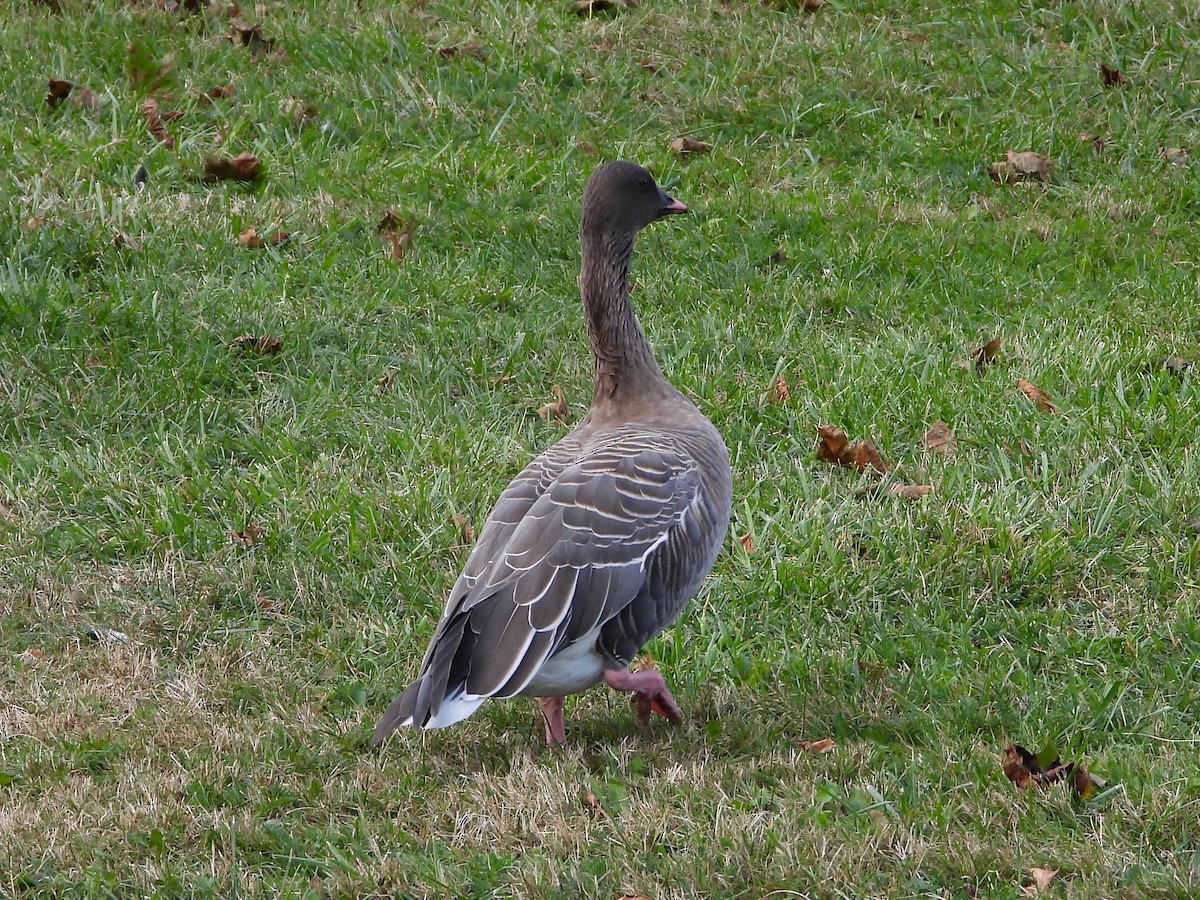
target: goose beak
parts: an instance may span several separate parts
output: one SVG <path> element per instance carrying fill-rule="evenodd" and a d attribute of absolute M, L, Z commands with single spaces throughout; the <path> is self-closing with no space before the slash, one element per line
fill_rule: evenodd
<path fill-rule="evenodd" d="M 659 214 L 662 215 L 687 213 L 688 209 L 684 204 L 672 198 L 665 193 L 661 193 L 661 204 Z"/>

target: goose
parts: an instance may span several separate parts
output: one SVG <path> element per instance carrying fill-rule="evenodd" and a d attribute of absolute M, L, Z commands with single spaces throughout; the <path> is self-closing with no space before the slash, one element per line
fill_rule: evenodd
<path fill-rule="evenodd" d="M 453 725 L 473 714 L 486 700 L 525 695 L 539 698 L 548 745 L 565 745 L 564 698 L 604 681 L 616 691 L 630 692 L 643 725 L 655 714 L 679 724 L 683 715 L 657 669 L 628 670 L 643 646 L 675 620 L 711 570 L 727 530 L 733 494 L 728 450 L 715 426 L 664 377 L 632 308 L 628 278 L 636 233 L 653 221 L 688 209 L 661 190 L 647 170 L 627 161 L 600 164 L 585 187 L 581 219 L 581 296 L 594 366 L 593 395 L 589 412 L 576 429 L 531 461 L 501 494 L 451 592 L 416 679 L 394 699 L 377 724 L 371 744 L 377 747 L 397 727 L 435 729 Z"/>

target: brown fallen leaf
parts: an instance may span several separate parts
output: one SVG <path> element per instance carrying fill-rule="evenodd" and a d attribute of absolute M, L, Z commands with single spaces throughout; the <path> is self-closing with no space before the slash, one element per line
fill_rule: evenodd
<path fill-rule="evenodd" d="M 1100 71 L 1100 77 L 1102 85 L 1106 87 L 1113 87 L 1128 84 L 1130 80 L 1118 69 L 1101 63 L 1099 67 Z"/>
<path fill-rule="evenodd" d="M 583 141 L 575 141 L 572 145 L 575 150 L 589 156 L 593 156 L 598 153 L 598 149 L 591 143 Z"/>
<path fill-rule="evenodd" d="M 467 56 L 480 61 L 486 61 L 486 51 L 482 46 L 474 42 L 468 42 L 461 45 L 452 45 L 440 47 L 436 49 L 437 54 L 445 58 L 452 58 L 456 56 Z"/>
<path fill-rule="evenodd" d="M 34 231 L 39 230 L 47 225 L 48 219 L 46 215 L 35 215 L 25 220 L 21 226 L 22 230 L 27 231 Z"/>
<path fill-rule="evenodd" d="M 1002 338 L 998 337 L 990 340 L 972 352 L 971 357 L 976 372 L 982 374 L 984 370 L 996 360 L 1002 345 Z"/>
<path fill-rule="evenodd" d="M 274 232 L 266 239 L 259 235 L 256 228 L 251 227 L 237 235 L 237 245 L 251 249 L 261 249 L 267 246 L 278 246 L 290 238 L 289 232 L 279 231 Z"/>
<path fill-rule="evenodd" d="M 1103 153 L 1108 142 L 1106 138 L 1100 134 L 1084 132 L 1079 134 L 1079 139 L 1081 143 L 1089 144 L 1094 153 Z"/>
<path fill-rule="evenodd" d="M 50 78 L 48 82 L 48 91 L 45 100 L 49 106 L 56 107 L 69 98 L 72 105 L 91 110 L 98 108 L 102 102 L 99 95 L 85 86 L 77 85 L 65 80 Z"/>
<path fill-rule="evenodd" d="M 998 184 L 1010 184 L 1029 179 L 1045 182 L 1049 180 L 1055 164 L 1047 157 L 1033 151 L 1016 152 L 1009 150 L 1006 154 L 1006 160 L 994 163 L 987 168 L 988 175 Z"/>
<path fill-rule="evenodd" d="M 565 423 L 569 420 L 569 408 L 565 399 L 565 395 L 561 386 L 556 385 L 552 388 L 557 398 L 554 402 L 548 403 L 537 409 L 537 413 L 542 420 L 548 422 L 552 419 Z"/>
<path fill-rule="evenodd" d="M 1162 150 L 1160 154 L 1165 161 L 1170 164 L 1179 167 L 1187 167 L 1190 160 L 1190 153 L 1188 149 L 1177 147 L 1167 147 Z"/>
<path fill-rule="evenodd" d="M 799 742 L 799 749 L 814 753 L 821 754 L 829 752 L 836 747 L 836 742 L 831 738 L 826 738 L 814 741 L 803 740 Z"/>
<path fill-rule="evenodd" d="M 148 130 L 155 139 L 169 150 L 175 149 L 174 137 L 166 131 L 164 123 L 165 116 L 159 111 L 158 100 L 148 97 L 143 102 L 142 113 Z"/>
<path fill-rule="evenodd" d="M 738 537 L 737 539 L 743 551 L 748 555 L 753 554 L 755 547 L 753 538 L 750 532 L 746 532 Z"/>
<path fill-rule="evenodd" d="M 113 246 L 118 249 L 126 249 L 134 251 L 140 250 L 140 244 L 126 236 L 124 233 L 118 230 L 114 230 L 112 241 Z"/>
<path fill-rule="evenodd" d="M 393 261 L 397 263 L 402 262 L 407 252 L 411 248 L 413 240 L 413 228 L 410 224 L 400 231 L 392 230 L 386 231 L 383 235 L 389 244 Z"/>
<path fill-rule="evenodd" d="M 1017 385 L 1020 390 L 1035 403 L 1040 412 L 1055 413 L 1060 411 L 1052 401 L 1050 394 L 1023 378 L 1017 377 Z"/>
<path fill-rule="evenodd" d="M 856 469 L 861 473 L 869 467 L 880 473 L 886 473 L 888 469 L 871 441 L 865 440 L 851 444 L 845 432 L 835 426 L 829 425 L 822 425 L 817 428 L 819 440 L 817 459 Z"/>
<path fill-rule="evenodd" d="M 243 335 L 235 338 L 226 345 L 229 349 L 236 349 L 248 354 L 259 355 L 278 355 L 282 349 L 282 343 L 279 338 L 272 336 L 261 336 Z"/>
<path fill-rule="evenodd" d="M 34 647 L 28 647 L 23 653 L 36 660 L 42 660 L 46 658 L 46 654 L 40 648 Z"/>
<path fill-rule="evenodd" d="M 711 148 L 710 144 L 688 137 L 681 137 L 673 140 L 670 145 L 671 151 L 680 155 L 701 154 L 709 152 Z"/>
<path fill-rule="evenodd" d="M 476 531 L 474 526 L 466 515 L 462 514 L 455 514 L 450 520 L 452 524 L 456 525 L 459 530 L 463 542 L 469 544 L 474 542 L 476 537 Z"/>
<path fill-rule="evenodd" d="M 300 128 L 314 120 L 317 116 L 319 111 L 316 106 L 296 96 L 288 96 L 281 100 L 279 106 L 280 114 L 289 119 L 295 127 Z"/>
<path fill-rule="evenodd" d="M 639 64 L 641 69 L 651 75 L 658 75 L 662 67 L 658 64 L 646 59 Z"/>
<path fill-rule="evenodd" d="M 235 87 L 233 82 L 222 86 L 215 86 L 207 91 L 200 92 L 196 92 L 196 100 L 198 105 L 211 105 L 214 100 L 229 98 L 235 94 Z"/>
<path fill-rule="evenodd" d="M 393 369 L 387 371 L 376 380 L 374 389 L 377 394 L 382 394 L 391 389 L 396 379 L 398 372 Z"/>
<path fill-rule="evenodd" d="M 773 403 L 785 402 L 791 398 L 790 390 L 786 381 L 782 375 L 777 376 L 772 384 L 768 394 L 768 402 Z"/>
<path fill-rule="evenodd" d="M 906 35 L 905 39 L 909 42 L 915 44 L 921 44 L 926 43 L 930 40 L 928 36 L 920 32 L 911 32 Z"/>
<path fill-rule="evenodd" d="M 806 12 L 814 12 L 822 8 L 827 5 L 827 0 L 801 0 L 801 8 Z"/>
<path fill-rule="evenodd" d="M 1021 889 L 1023 896 L 1036 896 L 1045 892 L 1049 886 L 1050 883 L 1058 873 L 1058 869 L 1050 869 L 1033 867 L 1029 869 L 1030 874 L 1034 880 L 1032 884 L 1023 886 Z"/>
<path fill-rule="evenodd" d="M 235 157 L 214 156 L 206 158 L 204 166 L 203 182 L 210 183 L 220 180 L 230 180 L 244 182 L 256 182 L 260 177 L 260 162 L 255 156 L 247 151 L 242 153 Z"/>
<path fill-rule="evenodd" d="M 263 534 L 263 529 L 250 521 L 243 530 L 236 532 L 234 536 L 236 542 L 240 544 L 244 547 L 249 547 L 260 540 Z"/>
<path fill-rule="evenodd" d="M 230 20 L 230 31 L 227 37 L 236 46 L 247 47 L 255 57 L 261 55 L 271 50 L 275 43 L 274 39 L 267 38 L 262 31 L 260 22 L 252 25 L 239 18 Z"/>
<path fill-rule="evenodd" d="M 1160 361 L 1155 365 L 1147 367 L 1149 371 L 1162 370 L 1170 373 L 1178 378 L 1183 379 L 1186 375 L 1193 367 L 1193 363 L 1190 361 L 1181 357 L 1170 357 Z"/>
<path fill-rule="evenodd" d="M 1005 748 L 1002 758 L 1003 771 L 1007 778 L 1020 789 L 1032 786 L 1043 787 L 1060 782 L 1069 784 L 1074 798 L 1081 801 L 1090 800 L 1096 788 L 1103 788 L 1107 781 L 1087 771 L 1084 767 L 1073 762 L 1063 764 L 1052 748 L 1036 755 L 1019 745 L 1012 744 Z"/>
<path fill-rule="evenodd" d="M 925 433 L 920 441 L 928 450 L 945 453 L 951 453 L 957 449 L 957 441 L 955 435 L 941 420 L 937 420 Z"/>
<path fill-rule="evenodd" d="M 783 248 L 777 248 L 774 252 L 767 257 L 764 262 L 764 266 L 771 266 L 783 264 L 789 261 L 787 256 Z"/>
<path fill-rule="evenodd" d="M 403 226 L 403 221 L 395 211 L 387 209 L 376 225 L 377 232 L 382 234 L 387 231 L 394 231 L 399 229 Z"/>
<path fill-rule="evenodd" d="M 892 484 L 888 489 L 889 494 L 911 501 L 918 501 L 932 492 L 932 487 L 925 485 L 914 485 Z"/>
<path fill-rule="evenodd" d="M 83 364 L 85 368 L 106 368 L 108 364 L 95 357 L 88 357 Z"/>
<path fill-rule="evenodd" d="M 600 13 L 610 12 L 616 9 L 617 5 L 613 0 L 577 0 L 572 5 L 572 9 L 575 14 L 582 17 L 586 17 Z"/>
<path fill-rule="evenodd" d="M 616 897 L 615 900 L 653 900 L 648 896 L 643 894 L 637 893 L 624 892 Z"/>

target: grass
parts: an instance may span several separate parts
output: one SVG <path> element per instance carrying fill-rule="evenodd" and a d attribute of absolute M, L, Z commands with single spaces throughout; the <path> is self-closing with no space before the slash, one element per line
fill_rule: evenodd
<path fill-rule="evenodd" d="M 1019 897 L 1033 867 L 1057 868 L 1054 897 L 1185 897 L 1200 891 L 1200 677 L 1198 382 L 1158 370 L 1162 357 L 1197 358 L 1197 163 L 1167 164 L 1162 148 L 1200 149 L 1198 14 L 1191 3 L 854 3 L 833 1 L 813 14 L 751 2 L 651 1 L 586 20 L 558 2 L 272 4 L 246 13 L 287 57 L 235 47 L 219 9 L 192 18 L 133 3 L 62 2 L 63 10 L 10 2 L 0 40 L 0 190 L 0 572 L 0 893 L 7 896 L 612 897 Z M 734 535 L 753 535 L 753 554 L 733 543 L 683 620 L 649 647 L 688 715 L 683 727 L 637 727 L 624 699 L 596 689 L 568 703 L 569 750 L 547 753 L 531 702 L 495 703 L 450 732 L 399 735 L 379 754 L 366 749 L 375 717 L 414 673 L 447 591 L 469 550 L 452 516 L 481 522 L 506 480 L 565 429 L 534 414 L 560 384 L 578 417 L 591 377 L 576 294 L 578 199 L 591 168 L 618 155 L 645 162 L 694 214 L 647 230 L 635 261 L 636 301 L 665 370 L 722 428 L 735 460 Z M 999 754 L 1008 743 L 1056 746 L 1110 782 L 1099 798 L 1079 803 L 1061 788 L 1023 794 L 1004 779 Z M 899 482 L 933 486 L 919 503 L 861 490 L 873 479 L 816 460 L 813 428 L 828 421 L 877 444 Z M 172 64 L 173 152 L 149 136 L 125 61 L 128 44 Z M 993 186 L 983 169 L 1010 149 L 1042 151 L 1057 164 L 1050 183 Z M 258 186 L 198 182 L 205 155 L 254 152 L 267 172 Z M 99 109 L 44 104 L 47 77 L 69 78 L 101 94 Z M 415 227 L 413 249 L 397 264 L 374 228 L 388 208 Z M 959 436 L 954 455 L 923 452 L 919 437 L 939 418 Z M 246 250 L 234 240 L 247 227 L 294 234 L 278 249 Z M 982 375 L 961 365 L 976 346 L 1000 335 L 1005 351 Z M 283 352 L 259 357 L 226 346 L 241 334 L 278 336 Z M 1049 391 L 1062 412 L 1041 414 L 1015 386 L 1021 376 Z M 712 144 L 710 154 L 676 158 L 668 144 L 683 133 Z M 202 106 L 192 92 L 233 81 L 235 96 Z M 1098 63 L 1119 66 L 1131 83 L 1103 88 Z M 89 640 L 92 625 L 124 631 L 128 643 Z M 474 41 L 487 58 L 432 52 Z M 772 404 L 767 389 L 782 374 L 792 397 Z M 829 754 L 804 752 L 801 740 L 835 738 Z M 300 123 L 293 97 L 316 108 Z"/>

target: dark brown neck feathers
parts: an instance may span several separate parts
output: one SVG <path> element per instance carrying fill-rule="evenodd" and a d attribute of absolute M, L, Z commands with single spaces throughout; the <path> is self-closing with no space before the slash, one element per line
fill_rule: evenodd
<path fill-rule="evenodd" d="M 584 311 L 594 362 L 594 380 L 593 407 L 604 407 L 612 403 L 635 402 L 642 395 L 657 388 L 663 377 L 649 344 L 637 321 L 630 301 L 628 279 L 633 247 L 633 234 L 623 235 L 610 232 L 590 233 L 585 227 L 582 237 L 583 252 L 580 282 Z"/>

